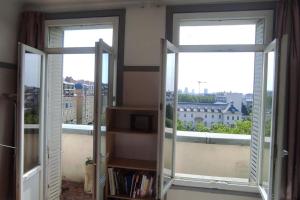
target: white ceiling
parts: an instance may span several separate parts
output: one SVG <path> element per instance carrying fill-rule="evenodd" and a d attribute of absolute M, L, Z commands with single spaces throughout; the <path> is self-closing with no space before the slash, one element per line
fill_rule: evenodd
<path fill-rule="evenodd" d="M 273 1 L 277 0 L 17 0 L 24 4 L 24 10 L 31 10 L 52 11 L 76 10 L 80 9 L 81 10 L 95 9 L 112 8 L 116 8 L 132 6 L 155 5 L 166 5 L 183 4 L 206 3 L 221 3 L 244 2 L 252 2 Z"/>

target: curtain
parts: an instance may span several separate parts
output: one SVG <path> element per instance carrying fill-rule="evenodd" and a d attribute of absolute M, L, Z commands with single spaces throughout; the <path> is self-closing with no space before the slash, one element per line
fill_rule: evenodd
<path fill-rule="evenodd" d="M 19 41 L 29 46 L 42 50 L 44 49 L 44 37 L 45 29 L 44 25 L 45 17 L 43 13 L 37 12 L 26 12 L 22 13 L 21 18 Z"/>
<path fill-rule="evenodd" d="M 289 51 L 287 69 L 287 112 L 286 114 L 287 118 L 285 130 L 285 137 L 288 153 L 286 171 L 284 185 L 285 187 L 282 192 L 283 194 L 282 199 L 289 200 L 300 200 L 300 0 L 280 0 L 278 4 L 277 21 L 277 30 L 276 35 L 280 42 L 282 34 L 288 33 L 289 41 Z"/>

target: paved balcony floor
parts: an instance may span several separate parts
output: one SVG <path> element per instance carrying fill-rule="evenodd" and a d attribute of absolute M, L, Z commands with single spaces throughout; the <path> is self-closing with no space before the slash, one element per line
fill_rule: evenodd
<path fill-rule="evenodd" d="M 84 192 L 84 187 L 83 183 L 79 183 L 68 181 L 62 181 L 62 191 L 61 200 L 92 200 L 92 194 L 88 194 Z"/>

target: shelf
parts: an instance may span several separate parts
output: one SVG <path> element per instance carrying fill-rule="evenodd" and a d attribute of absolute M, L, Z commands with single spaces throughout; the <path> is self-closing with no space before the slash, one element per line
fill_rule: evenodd
<path fill-rule="evenodd" d="M 147 107 L 127 107 L 123 106 L 125 107 L 121 106 L 123 107 L 109 107 L 109 109 L 116 110 L 132 111 L 158 111 L 158 107 L 149 107 L 151 106 Z"/>
<path fill-rule="evenodd" d="M 113 195 L 109 195 L 106 197 L 111 198 L 118 199 L 133 200 L 154 200 L 154 198 L 131 198 L 127 196 Z"/>
<path fill-rule="evenodd" d="M 130 159 L 118 158 L 111 158 L 108 163 L 108 167 L 120 168 L 127 169 L 139 170 L 150 171 L 156 171 L 156 163 L 155 161 L 139 160 Z"/>
<path fill-rule="evenodd" d="M 157 132 L 146 132 L 138 131 L 134 131 L 127 129 L 117 129 L 113 130 L 110 130 L 106 132 L 109 134 L 130 134 L 145 135 L 157 135 Z"/>

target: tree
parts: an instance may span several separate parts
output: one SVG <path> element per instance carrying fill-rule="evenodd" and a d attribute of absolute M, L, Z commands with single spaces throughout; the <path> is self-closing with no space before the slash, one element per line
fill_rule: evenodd
<path fill-rule="evenodd" d="M 195 131 L 200 132 L 208 132 L 211 130 L 209 128 L 205 126 L 203 122 L 198 122 L 195 126 Z"/>
<path fill-rule="evenodd" d="M 177 130 L 184 131 L 186 130 L 184 125 L 183 121 L 179 120 L 177 120 Z"/>
<path fill-rule="evenodd" d="M 232 133 L 239 134 L 251 134 L 252 122 L 249 120 L 238 120 L 240 121 L 236 121 L 233 130 L 232 128 Z"/>
<path fill-rule="evenodd" d="M 231 127 L 228 126 L 222 123 L 216 123 L 218 124 L 213 124 L 211 128 L 210 132 L 219 133 L 231 133 Z"/>
<path fill-rule="evenodd" d="M 248 116 L 249 115 L 249 111 L 246 105 L 242 103 L 241 112 L 244 116 Z"/>

